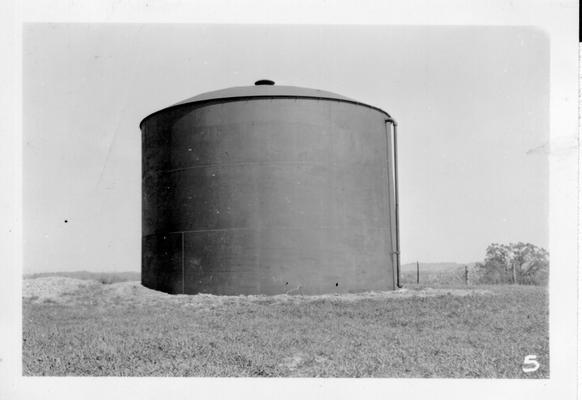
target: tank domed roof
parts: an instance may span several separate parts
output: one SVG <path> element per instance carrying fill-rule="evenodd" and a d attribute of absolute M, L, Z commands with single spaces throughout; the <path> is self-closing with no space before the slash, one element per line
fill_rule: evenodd
<path fill-rule="evenodd" d="M 338 94 L 326 91 L 314 89 L 292 86 L 281 86 L 275 85 L 273 81 L 267 80 L 259 80 L 252 86 L 248 86 L 232 87 L 200 94 L 177 103 L 173 106 L 203 101 L 216 100 L 237 98 L 260 97 L 294 97 L 328 99 L 354 102 L 354 100 Z"/>
<path fill-rule="evenodd" d="M 254 98 L 306 98 L 341 101 L 373 108 L 385 114 L 390 118 L 389 114 L 381 109 L 329 91 L 293 86 L 276 86 L 274 81 L 263 79 L 255 82 L 254 86 L 246 86 L 232 87 L 203 93 L 179 102 L 149 115 L 141 121 L 140 127 L 145 120 L 155 114 L 184 105 L 211 101 L 230 100 Z"/>

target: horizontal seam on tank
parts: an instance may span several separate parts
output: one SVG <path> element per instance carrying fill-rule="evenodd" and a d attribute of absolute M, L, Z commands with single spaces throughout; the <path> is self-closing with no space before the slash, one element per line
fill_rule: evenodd
<path fill-rule="evenodd" d="M 144 235 L 143 237 L 157 236 L 164 235 L 176 234 L 193 233 L 216 232 L 236 231 L 251 230 L 261 230 L 265 231 L 273 229 L 292 230 L 298 230 L 307 229 L 304 227 L 289 227 L 278 226 L 274 227 L 271 227 L 259 229 L 257 228 L 240 228 L 242 227 L 227 228 L 209 229 L 191 230 L 175 231 L 155 233 Z M 317 227 L 307 227 L 310 229 L 337 229 L 346 230 L 346 227 L 338 226 L 319 226 Z M 387 227 L 366 227 L 365 229 L 383 230 L 387 230 Z"/>
<path fill-rule="evenodd" d="M 323 162 L 300 161 L 302 162 L 294 161 L 260 161 L 258 162 L 246 162 L 224 163 L 215 163 L 203 164 L 187 167 L 164 170 L 156 170 L 151 172 L 156 173 L 169 173 L 176 172 L 193 169 L 216 167 L 230 167 L 249 166 L 256 165 L 260 166 L 269 165 L 298 165 L 321 166 L 328 166 L 330 165 Z"/>

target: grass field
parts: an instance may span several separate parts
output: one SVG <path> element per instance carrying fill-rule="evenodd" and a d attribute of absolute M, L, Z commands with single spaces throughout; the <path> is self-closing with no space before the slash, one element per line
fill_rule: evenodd
<path fill-rule="evenodd" d="M 531 286 L 495 286 L 429 290 L 411 285 L 403 292 L 354 295 L 249 297 L 189 296 L 173 296 L 151 291 L 134 282 L 107 284 L 63 278 L 25 279 L 23 319 L 23 370 L 25 375 L 200 376 L 409 377 L 504 378 L 545 378 L 549 377 L 548 310 L 546 288 Z M 521 370 L 525 355 L 537 355 L 540 367 L 535 373 L 525 373 Z"/>

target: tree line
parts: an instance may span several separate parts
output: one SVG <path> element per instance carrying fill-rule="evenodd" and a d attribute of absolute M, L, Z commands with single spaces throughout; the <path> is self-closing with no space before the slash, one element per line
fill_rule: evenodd
<path fill-rule="evenodd" d="M 479 274 L 479 282 L 487 284 L 512 284 L 535 285 L 544 285 L 548 283 L 549 267 L 549 253 L 544 248 L 538 247 L 530 243 L 519 242 L 507 244 L 492 243 L 487 249 L 484 261 L 476 264 Z"/>

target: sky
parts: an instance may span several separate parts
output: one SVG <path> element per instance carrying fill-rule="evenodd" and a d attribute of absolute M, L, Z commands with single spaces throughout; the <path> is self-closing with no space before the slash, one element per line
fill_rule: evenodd
<path fill-rule="evenodd" d="M 25 273 L 57 271 L 140 271 L 141 252 L 141 138 L 138 124 L 146 115 L 196 94 L 228 87 L 252 85 L 259 78 L 270 78 L 279 84 L 329 90 L 384 109 L 398 120 L 401 246 L 402 262 L 470 262 L 482 260 L 489 243 L 525 241 L 548 248 L 548 228 L 549 40 L 542 30 L 527 27 L 204 25 L 166 24 L 26 24 L 23 39 L 23 260 Z"/>

